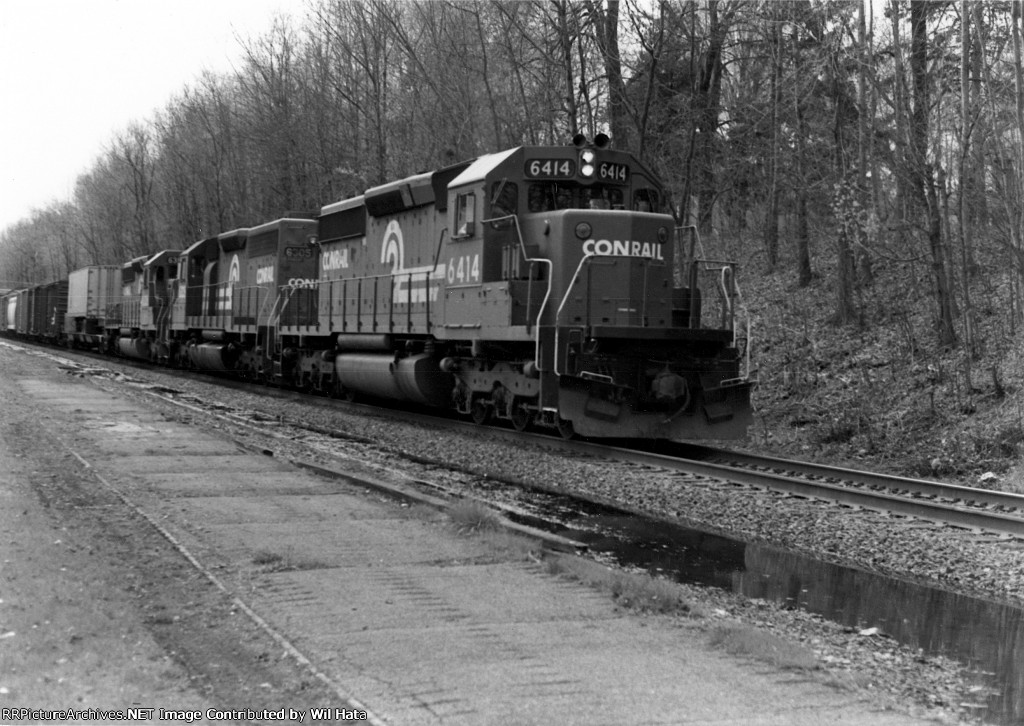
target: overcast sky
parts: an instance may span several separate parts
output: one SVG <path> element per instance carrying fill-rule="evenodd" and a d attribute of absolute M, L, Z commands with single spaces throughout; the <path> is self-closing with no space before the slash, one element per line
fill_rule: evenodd
<path fill-rule="evenodd" d="M 131 121 L 148 119 L 174 95 L 206 69 L 228 71 L 241 55 L 237 38 L 253 37 L 269 29 L 276 14 L 302 17 L 305 5 L 301 0 L 0 0 L 0 230 L 30 215 L 32 209 L 71 197 L 76 177 L 87 170 L 116 133 L 126 128 Z"/>

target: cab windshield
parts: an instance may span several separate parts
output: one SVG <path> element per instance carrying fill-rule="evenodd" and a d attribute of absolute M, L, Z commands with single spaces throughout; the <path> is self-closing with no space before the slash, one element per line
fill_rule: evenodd
<path fill-rule="evenodd" d="M 528 187 L 528 211 L 533 213 L 567 209 L 583 209 L 622 210 L 627 209 L 623 188 L 619 186 L 596 184 L 586 186 L 570 183 L 546 182 L 533 182 Z M 629 208 L 635 211 L 656 211 L 658 207 L 657 202 L 657 191 L 653 189 L 642 189 L 635 192 L 633 201 Z"/>

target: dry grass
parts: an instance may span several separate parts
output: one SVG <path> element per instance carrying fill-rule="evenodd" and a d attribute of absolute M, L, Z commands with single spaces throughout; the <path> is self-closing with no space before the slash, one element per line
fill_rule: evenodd
<path fill-rule="evenodd" d="M 275 572 L 294 571 L 320 569 L 331 566 L 326 563 L 312 558 L 296 555 L 289 550 L 282 554 L 261 549 L 253 555 L 252 562 L 264 573 Z"/>
<path fill-rule="evenodd" d="M 703 613 L 686 599 L 681 588 L 674 583 L 642 574 L 619 572 L 595 562 L 577 557 L 565 556 L 554 556 L 544 560 L 549 573 L 560 575 L 610 594 L 619 606 L 635 611 L 686 615 L 690 617 L 702 617 Z"/>
<path fill-rule="evenodd" d="M 701 616 L 684 597 L 682 589 L 673 583 L 646 575 L 620 572 L 581 557 L 540 552 L 538 544 L 535 540 L 509 533 L 501 528 L 501 518 L 483 503 L 465 499 L 446 510 L 451 525 L 458 534 L 479 537 L 498 559 L 541 561 L 549 573 L 562 576 L 609 594 L 618 605 L 636 611 Z"/>
<path fill-rule="evenodd" d="M 800 670 L 818 670 L 821 666 L 814 654 L 805 647 L 783 639 L 769 631 L 742 624 L 724 624 L 713 627 L 709 640 L 710 646 L 722 649 L 731 655 L 744 656 L 768 663 L 778 668 Z"/>
<path fill-rule="evenodd" d="M 494 531 L 500 527 L 500 519 L 494 511 L 480 502 L 469 500 L 463 500 L 448 508 L 447 514 L 452 525 L 456 532 L 461 535 L 468 535 L 475 534 L 485 531 Z"/>

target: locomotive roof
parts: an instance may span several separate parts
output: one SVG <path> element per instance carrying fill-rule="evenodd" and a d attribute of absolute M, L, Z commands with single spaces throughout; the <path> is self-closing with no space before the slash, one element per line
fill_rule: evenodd
<path fill-rule="evenodd" d="M 356 197 L 335 202 L 322 207 L 320 212 L 320 216 L 324 216 L 335 213 L 355 208 L 364 205 L 364 196 L 362 195 Z"/>
<path fill-rule="evenodd" d="M 463 171 L 449 183 L 449 187 L 456 187 L 482 180 L 499 165 L 509 158 L 523 147 L 517 147 L 504 151 L 485 155 L 477 158 Z"/>
<path fill-rule="evenodd" d="M 204 246 L 211 244 L 211 243 L 216 244 L 218 238 L 215 236 L 201 239 L 195 242 L 187 248 L 181 253 L 185 256 L 190 256 L 204 248 Z"/>
<path fill-rule="evenodd" d="M 239 228 L 234 230 L 224 232 L 217 235 L 217 239 L 222 239 L 234 237 L 243 237 L 251 230 L 248 228 Z"/>
<path fill-rule="evenodd" d="M 315 219 L 303 218 L 284 217 L 254 227 L 243 230 L 235 230 L 239 232 L 247 233 L 249 237 L 253 237 L 271 230 L 280 228 L 284 223 L 297 223 L 304 224 L 315 223 Z M 225 233 L 225 235 L 221 235 L 222 238 L 235 233 Z"/>
<path fill-rule="evenodd" d="M 154 254 L 144 263 L 143 267 L 148 267 L 161 262 L 165 257 L 181 255 L 183 251 L 174 249 L 176 250 L 163 250 Z"/>

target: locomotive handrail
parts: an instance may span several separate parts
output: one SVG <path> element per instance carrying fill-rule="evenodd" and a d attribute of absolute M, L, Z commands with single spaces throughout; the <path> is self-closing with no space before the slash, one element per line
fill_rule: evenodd
<path fill-rule="evenodd" d="M 563 374 L 559 370 L 558 362 L 560 349 L 559 344 L 559 320 L 565 305 L 580 274 L 585 263 L 590 259 L 597 256 L 594 252 L 585 252 L 581 258 L 579 263 L 568 285 L 561 301 L 555 315 L 554 361 L 554 373 L 559 376 Z"/>
<path fill-rule="evenodd" d="M 544 263 L 548 265 L 547 285 L 544 297 L 535 320 L 535 359 L 534 364 L 538 372 L 544 372 L 541 361 L 540 328 L 540 322 L 549 300 L 551 292 L 553 272 L 553 264 L 551 260 L 546 258 L 532 258 L 527 255 L 517 214 L 510 214 L 482 220 L 482 225 L 509 219 L 513 220 L 514 225 L 524 261 L 531 263 L 533 262 Z M 556 349 L 556 375 L 557 373 L 557 347 Z M 557 312 L 556 314 L 556 339 L 557 337 Z M 527 310 L 529 310 L 529 297 L 528 293 Z M 530 279 L 532 285 L 532 275 Z"/>
<path fill-rule="evenodd" d="M 700 246 L 701 254 L 705 254 L 699 230 L 694 224 L 676 227 L 677 234 L 680 230 L 689 229 L 693 230 L 694 240 L 689 262 L 693 265 L 693 270 L 695 274 L 697 263 L 702 263 L 706 272 L 720 270 L 719 291 L 722 293 L 728 307 L 733 337 L 733 347 L 737 345 L 740 337 L 738 331 L 739 325 L 736 320 L 734 299 L 739 301 L 739 306 L 743 312 L 744 323 L 746 328 L 746 343 L 744 353 L 746 371 L 742 380 L 749 380 L 751 373 L 751 365 L 750 356 L 752 336 L 752 319 L 744 302 L 740 287 L 736 279 L 735 270 L 738 264 L 733 261 L 709 259 L 696 257 L 696 246 Z M 735 291 L 735 295 L 729 295 L 724 281 L 728 270 L 729 280 Z"/>
<path fill-rule="evenodd" d="M 752 320 L 749 311 L 746 306 L 738 283 L 733 277 L 733 283 L 736 289 L 736 295 L 743 313 L 746 331 L 744 357 L 746 369 L 744 379 L 749 380 L 751 376 L 751 364 L 750 355 L 752 340 Z M 737 344 L 739 338 L 736 325 L 734 322 L 734 336 L 733 340 L 734 348 Z"/>
<path fill-rule="evenodd" d="M 282 298 L 281 288 L 278 288 L 276 296 L 268 314 L 267 319 L 266 346 L 264 352 L 264 358 L 271 358 L 275 352 L 274 348 L 277 344 L 277 337 L 276 333 L 279 325 L 282 310 L 284 306 L 282 305 L 280 310 L 278 310 L 278 303 Z M 258 328 L 259 316 L 257 316 L 257 342 L 258 340 Z M 268 294 L 266 298 L 268 300 L 271 296 Z M 277 310 L 276 319 L 274 316 L 276 309 Z M 258 290 L 260 285 L 256 285 Z"/>

